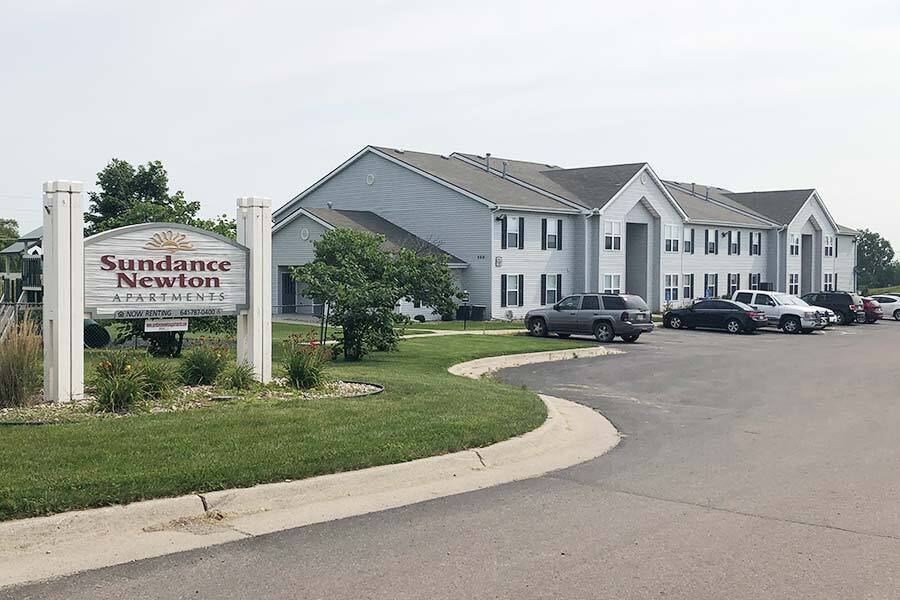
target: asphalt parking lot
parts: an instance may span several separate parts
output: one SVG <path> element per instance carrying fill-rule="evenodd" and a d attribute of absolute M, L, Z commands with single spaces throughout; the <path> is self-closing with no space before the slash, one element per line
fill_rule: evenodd
<path fill-rule="evenodd" d="M 660 329 L 634 344 L 616 344 L 625 354 L 520 367 L 499 373 L 505 381 L 590 405 L 606 415 L 625 437 L 617 448 L 598 459 L 542 477 L 365 516 L 311 526 L 216 547 L 128 564 L 7 593 L 8 597 L 25 598 L 449 598 L 677 598 L 693 599 L 826 598 L 899 598 L 900 594 L 900 393 L 900 322 L 887 321 L 804 335 L 788 335 L 773 331 L 750 335 Z"/>

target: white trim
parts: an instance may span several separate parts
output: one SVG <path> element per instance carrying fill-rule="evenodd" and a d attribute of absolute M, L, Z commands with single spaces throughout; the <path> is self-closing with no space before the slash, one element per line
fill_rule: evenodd
<path fill-rule="evenodd" d="M 628 182 L 621 186 L 619 190 L 604 204 L 604 209 L 609 206 L 618 199 L 631 184 L 646 170 L 651 176 L 651 178 L 663 195 L 676 210 L 684 221 L 688 220 L 687 215 L 674 198 L 650 166 L 649 163 L 644 163 L 643 165 Z"/>
<path fill-rule="evenodd" d="M 622 293 L 622 273 L 602 273 L 600 284 L 601 282 L 601 294 L 610 295 Z M 605 285 L 605 277 L 618 277 L 618 286 L 611 286 L 607 288 Z M 611 279 L 610 284 L 614 283 Z M 605 291 L 610 290 L 612 291 Z"/>
<path fill-rule="evenodd" d="M 274 225 L 272 229 L 273 234 L 297 218 L 295 216 L 299 213 L 309 218 L 315 222 L 331 230 L 335 229 L 335 226 L 325 221 L 301 207 L 289 215 L 293 218 L 283 220 Z"/>
<path fill-rule="evenodd" d="M 495 206 L 499 210 L 526 212 L 561 214 L 572 214 L 574 215 L 583 214 L 582 211 L 578 211 L 572 210 L 551 208 L 537 207 L 525 207 L 505 204 L 499 205 L 499 204 Z"/>
<path fill-rule="evenodd" d="M 685 229 L 683 224 L 663 224 L 663 241 L 662 250 L 664 254 L 677 254 L 683 251 L 683 234 Z M 674 242 L 672 245 L 673 249 L 671 250 L 665 249 L 670 240 Z M 675 232 L 674 237 L 669 237 L 670 231 L 671 230 Z"/>
<path fill-rule="evenodd" d="M 663 302 L 666 303 L 679 302 L 682 294 L 681 283 L 681 274 L 677 273 L 665 273 L 663 276 Z M 674 297 L 671 297 L 667 300 L 665 296 L 670 290 L 674 290 Z M 666 281 L 667 277 L 669 280 L 668 285 Z"/>
<path fill-rule="evenodd" d="M 623 252 L 625 249 L 624 234 L 626 229 L 624 220 L 604 219 L 602 233 L 601 232 L 602 243 L 601 252 Z M 619 232 L 617 236 L 614 231 L 609 234 L 613 241 L 611 248 L 606 248 L 605 240 L 607 236 L 606 229 L 606 223 L 613 224 L 619 224 Z M 618 237 L 620 242 L 619 248 L 614 248 L 615 237 Z"/>
<path fill-rule="evenodd" d="M 763 230 L 772 229 L 777 229 L 779 225 L 772 225 L 766 226 L 741 223 L 717 220 L 709 220 L 687 219 L 685 222 L 686 225 L 718 226 L 724 228 L 734 228 Z M 728 207 L 722 206 L 724 208 Z"/>

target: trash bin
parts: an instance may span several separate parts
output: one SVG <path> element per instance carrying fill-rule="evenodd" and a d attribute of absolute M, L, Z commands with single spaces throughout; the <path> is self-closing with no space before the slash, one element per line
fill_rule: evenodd
<path fill-rule="evenodd" d="M 485 317 L 486 306 L 474 305 L 470 307 L 470 315 L 469 319 L 473 321 L 483 321 Z"/>
<path fill-rule="evenodd" d="M 456 320 L 472 320 L 471 315 L 471 306 L 467 305 L 458 305 L 456 313 Z"/>

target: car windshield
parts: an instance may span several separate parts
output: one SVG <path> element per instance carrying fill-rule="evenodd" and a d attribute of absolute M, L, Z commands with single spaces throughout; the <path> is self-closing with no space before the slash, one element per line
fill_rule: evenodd
<path fill-rule="evenodd" d="M 622 296 L 621 298 L 624 300 L 626 308 L 634 310 L 649 310 L 649 308 L 645 301 L 639 296 Z"/>
<path fill-rule="evenodd" d="M 859 306 L 863 305 L 863 302 L 862 297 L 856 294 L 850 294 L 853 303 Z"/>
<path fill-rule="evenodd" d="M 793 295 L 789 294 L 774 294 L 773 296 L 779 304 L 783 305 L 796 306 L 809 306 L 805 301 Z"/>

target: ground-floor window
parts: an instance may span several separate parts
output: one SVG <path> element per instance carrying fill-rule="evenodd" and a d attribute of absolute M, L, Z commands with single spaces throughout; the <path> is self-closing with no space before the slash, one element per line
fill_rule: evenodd
<path fill-rule="evenodd" d="M 603 279 L 604 283 L 604 289 L 603 293 L 608 294 L 621 294 L 621 274 L 605 274 Z"/>
<path fill-rule="evenodd" d="M 665 283 L 664 298 L 666 302 L 678 301 L 679 297 L 679 274 L 665 274 Z"/>
<path fill-rule="evenodd" d="M 834 273 L 824 273 L 824 291 L 834 291 Z"/>
<path fill-rule="evenodd" d="M 521 274 L 505 274 L 501 276 L 501 306 L 523 306 L 524 276 Z"/>
<path fill-rule="evenodd" d="M 760 280 L 761 274 L 757 273 L 750 273 L 750 290 L 758 290 L 760 286 Z"/>
<path fill-rule="evenodd" d="M 683 274 L 683 299 L 690 300 L 694 298 L 694 274 Z"/>
<path fill-rule="evenodd" d="M 799 281 L 800 277 L 798 273 L 789 274 L 789 278 L 788 293 L 794 295 L 799 295 Z"/>
<path fill-rule="evenodd" d="M 709 298 L 715 298 L 718 294 L 718 274 L 714 273 L 710 274 L 709 273 L 704 275 L 704 297 Z"/>
<path fill-rule="evenodd" d="M 728 295 L 731 296 L 740 288 L 740 274 L 736 273 L 730 273 L 728 277 Z"/>
<path fill-rule="evenodd" d="M 561 294 L 561 274 L 545 274 L 541 276 L 542 294 L 542 303 L 548 305 L 552 305 L 559 301 Z"/>

